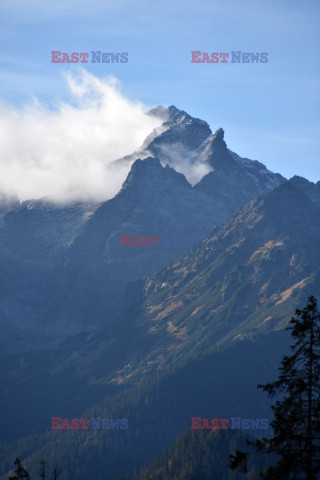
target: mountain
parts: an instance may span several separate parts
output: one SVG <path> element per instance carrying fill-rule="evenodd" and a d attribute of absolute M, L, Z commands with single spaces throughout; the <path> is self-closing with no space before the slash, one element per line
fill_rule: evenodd
<path fill-rule="evenodd" d="M 315 203 L 320 206 L 320 180 L 316 183 L 311 182 L 304 178 L 299 176 L 294 176 L 288 181 L 296 187 L 303 191 L 308 198 Z"/>
<path fill-rule="evenodd" d="M 187 165 L 189 162 L 194 163 L 198 160 L 194 153 L 211 134 L 211 130 L 208 124 L 204 121 L 193 117 L 172 105 L 168 108 L 158 107 L 150 111 L 148 115 L 153 115 L 162 119 L 163 123 L 152 132 L 145 140 L 140 149 L 136 152 L 121 159 L 116 160 L 114 164 L 124 164 L 131 163 L 138 158 L 144 159 L 150 156 L 159 158 L 164 165 L 168 164 L 175 168 L 179 164 L 181 159 Z"/>
<path fill-rule="evenodd" d="M 62 278 L 65 259 L 65 252 L 91 214 L 94 207 L 90 205 L 81 205 L 58 207 L 47 199 L 24 202 L 18 209 L 9 212 L 5 215 L 0 225 L 0 285 L 0 324 L 2 331 L 0 346 L 2 352 L 25 350 L 38 344 L 47 345 L 56 343 L 53 338 L 54 322 L 58 322 L 54 329 L 62 329 L 59 325 L 59 303 L 66 293 L 66 285 Z M 68 324 L 63 327 L 68 333 Z"/>
<path fill-rule="evenodd" d="M 1 275 L 4 287 L 0 294 L 0 312 L 4 312 L 2 323 L 12 327 L 11 332 L 6 328 L 2 343 L 3 349 L 12 348 L 24 349 L 55 345 L 69 335 L 85 330 L 90 331 L 115 321 L 124 289 L 128 282 L 135 280 L 186 252 L 191 245 L 202 238 L 216 225 L 225 220 L 221 205 L 202 192 L 195 191 L 183 176 L 168 166 L 162 167 L 157 159 L 149 158 L 143 161 L 136 160 L 120 192 L 112 199 L 96 206 L 90 205 L 55 206 L 46 199 L 24 202 L 19 210 L 7 213 L 0 227 L 0 259 L 2 266 Z M 155 235 L 159 240 L 155 246 L 122 246 L 122 237 L 126 234 L 138 237 Z"/>
<path fill-rule="evenodd" d="M 137 158 L 143 159 L 150 156 L 158 158 L 163 165 L 169 165 L 185 175 L 190 182 L 194 185 L 196 189 L 212 196 L 218 203 L 223 205 L 223 212 L 226 218 L 234 214 L 239 207 L 259 196 L 267 193 L 281 184 L 285 181 L 283 177 L 270 171 L 260 162 L 241 157 L 227 148 L 224 138 L 224 130 L 220 127 L 214 134 L 207 123 L 188 114 L 172 105 L 168 108 L 158 107 L 150 111 L 149 115 L 155 115 L 165 120 L 163 124 L 157 128 L 147 137 L 140 150 L 133 154 L 116 161 L 115 164 L 131 163 Z"/>
<path fill-rule="evenodd" d="M 148 137 L 139 151 L 113 163 L 112 169 L 123 163 L 131 169 L 116 197 L 96 205 L 86 204 L 56 205 L 48 198 L 12 204 L 0 223 L 0 325 L 2 332 L 0 343 L 1 464 L 3 473 L 9 470 L 12 460 L 19 455 L 35 475 L 40 457 L 63 466 L 66 479 L 109 478 L 130 474 L 161 454 L 190 424 L 190 417 L 268 416 L 268 402 L 255 385 L 273 379 L 280 358 L 288 348 L 288 337 L 283 330 L 296 307 L 302 307 L 310 294 L 319 295 L 319 246 L 320 224 L 317 185 L 295 177 L 289 181 L 269 171 L 259 162 L 240 157 L 227 148 L 222 128 L 212 133 L 208 124 L 173 107 L 158 107 L 149 113 L 163 118 L 163 124 Z M 128 419 L 129 429 L 51 431 L 51 417 Z M 134 245 L 123 245 L 124 235 L 131 235 Z M 141 237 L 155 237 L 154 245 Z"/>
<path fill-rule="evenodd" d="M 224 345 L 242 338 L 249 338 L 265 331 L 281 329 L 285 326 L 293 305 L 299 303 L 313 292 L 318 292 L 320 249 L 318 239 L 320 235 L 320 210 L 302 192 L 287 182 L 267 195 L 239 210 L 238 214 L 220 228 L 216 228 L 212 234 L 185 256 L 147 277 L 133 298 L 139 298 L 139 305 L 127 303 L 130 310 L 138 312 L 134 321 L 151 336 L 157 338 L 156 347 L 140 367 L 142 371 L 152 371 L 156 366 L 161 368 L 175 358 L 197 351 L 210 351 L 212 345 Z M 126 374 L 132 378 L 137 370 L 126 369 Z M 161 358 L 164 349 L 168 353 Z"/>
<path fill-rule="evenodd" d="M 205 418 L 228 418 L 235 416 L 245 418 L 270 418 L 270 411 L 263 395 L 256 388 L 257 383 L 273 378 L 278 362 L 287 342 L 279 332 L 264 336 L 260 341 L 239 341 L 227 349 L 219 349 L 215 353 L 193 356 L 183 363 L 178 360 L 165 370 L 155 370 L 152 375 L 144 374 L 131 386 L 110 382 L 108 369 L 120 364 L 119 359 L 125 352 L 132 336 L 132 331 L 126 332 L 111 346 L 105 345 L 105 350 L 96 353 L 97 342 L 92 342 L 86 353 L 92 356 L 83 356 L 83 350 L 76 357 L 77 346 L 70 350 L 67 366 L 59 365 L 56 358 L 53 366 L 60 367 L 60 379 L 58 371 L 54 376 L 48 368 L 47 356 L 43 355 L 44 365 L 37 364 L 40 370 L 37 384 L 25 381 L 23 374 L 33 369 L 29 356 L 25 356 L 16 380 L 15 400 L 12 404 L 12 412 L 16 412 L 14 425 L 6 408 L 1 423 L 1 433 L 8 429 L 22 432 L 29 426 L 27 436 L 11 443 L 1 443 L 1 463 L 4 473 L 10 468 L 12 459 L 18 456 L 33 476 L 37 474 L 39 459 L 46 458 L 50 464 L 56 464 L 64 468 L 65 479 L 74 478 L 81 480 L 89 477 L 117 479 L 140 469 L 162 453 L 182 432 L 191 427 L 191 417 L 198 416 Z M 51 430 L 51 417 L 90 419 L 88 430 Z M 94 430 L 92 419 L 128 419 L 128 428 L 124 430 L 114 428 Z M 97 394 L 109 393 L 104 399 L 95 405 L 89 403 L 87 408 L 80 410 L 80 402 L 88 387 Z M 77 382 L 70 380 L 71 369 L 77 365 Z M 139 351 L 131 351 L 131 363 L 140 359 Z M 65 399 L 63 403 L 61 396 L 64 390 Z M 115 351 L 115 363 L 112 355 Z M 61 376 L 64 372 L 64 382 Z M 37 407 L 35 412 L 35 398 Z"/>
<path fill-rule="evenodd" d="M 195 189 L 205 192 L 226 205 L 228 209 L 228 215 L 230 216 L 235 213 L 237 209 L 254 199 L 269 192 L 273 189 L 284 183 L 285 179 L 279 174 L 275 174 L 271 172 L 260 162 L 242 158 L 228 149 L 224 139 L 224 131 L 220 128 L 205 141 L 197 152 L 202 160 L 214 169 L 206 175 L 195 185 Z"/>
<path fill-rule="evenodd" d="M 50 198 L 26 201 L 21 204 L 11 203 L 11 211 L 5 215 L 0 226 L 0 281 L 4 287 L 0 291 L 0 322 L 4 332 L 0 345 L 5 352 L 55 346 L 70 335 L 76 335 L 83 331 L 92 332 L 116 321 L 126 285 L 186 253 L 191 246 L 206 236 L 214 227 L 223 223 L 244 204 L 284 182 L 281 176 L 268 171 L 262 164 L 239 157 L 227 149 L 222 128 L 212 133 L 207 123 L 171 106 L 167 108 L 158 107 L 148 113 L 163 118 L 163 123 L 148 136 L 140 150 L 132 155 L 114 162 L 112 169 L 122 162 L 132 167 L 119 193 L 112 199 L 97 205 L 85 204 L 55 205 Z M 130 235 L 141 240 L 142 235 L 160 237 L 155 246 L 122 246 L 122 235 Z M 193 187 L 179 170 L 191 174 L 192 180 L 203 178 Z"/>
<path fill-rule="evenodd" d="M 12 405 L 21 426 L 22 397 L 25 406 L 39 402 L 42 408 L 33 414 L 31 408 L 28 419 L 42 429 L 49 428 L 51 416 L 61 415 L 85 418 L 128 418 L 129 428 L 125 431 L 52 431 L 5 446 L 3 462 L 7 465 L 13 454 L 18 454 L 31 466 L 40 456 L 64 464 L 69 475 L 73 472 L 79 480 L 93 474 L 98 478 L 105 474 L 110 478 L 131 473 L 143 466 L 169 446 L 182 431 L 189 427 L 191 416 L 227 418 L 231 416 L 269 418 L 268 402 L 263 393 L 256 390 L 256 384 L 274 379 L 279 360 L 288 349 L 289 338 L 284 329 L 296 307 L 302 307 L 310 294 L 319 295 L 319 250 L 320 220 L 319 209 L 303 192 L 288 182 L 240 209 L 234 217 L 219 227 L 185 255 L 144 278 L 130 284 L 127 288 L 122 312 L 117 323 L 104 332 L 70 342 L 49 355 L 41 352 L 14 357 L 15 375 L 19 375 L 19 383 L 13 382 L 6 392 L 6 405 Z M 4 365 L 0 380 L 5 385 L 10 385 L 13 358 Z M 29 392 L 26 400 L 21 394 L 27 387 Z M 82 397 L 89 408 L 81 410 Z M 69 386 L 64 395 L 62 385 Z M 11 418 L 7 408 L 5 418 Z"/>
<path fill-rule="evenodd" d="M 216 478 L 220 480 L 235 480 L 241 478 L 238 473 L 233 472 L 227 468 L 230 461 L 229 456 L 234 453 L 235 448 L 245 450 L 246 444 L 244 440 L 244 436 L 237 431 L 228 431 L 206 430 L 202 431 L 194 430 L 187 430 L 172 445 L 172 446 L 153 462 L 146 470 L 139 474 L 124 478 L 122 480 L 209 480 Z M 249 474 L 254 478 L 252 475 L 257 472 L 252 469 Z"/>

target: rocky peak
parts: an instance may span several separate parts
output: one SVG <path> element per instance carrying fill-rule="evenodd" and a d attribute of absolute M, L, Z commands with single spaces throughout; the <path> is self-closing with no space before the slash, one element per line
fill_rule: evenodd
<path fill-rule="evenodd" d="M 149 189 L 154 186 L 155 183 L 159 184 L 159 182 L 173 182 L 178 183 L 186 187 L 191 188 L 191 187 L 184 176 L 176 171 L 168 165 L 165 167 L 162 166 L 158 158 L 150 157 L 143 160 L 139 159 L 134 162 L 128 175 L 119 193 L 132 188 L 136 188 L 139 184 Z"/>
<path fill-rule="evenodd" d="M 296 175 L 289 180 L 290 184 L 294 185 L 294 186 L 302 191 L 310 200 L 318 205 L 320 205 L 320 182 L 315 183 L 311 182 L 304 178 Z"/>

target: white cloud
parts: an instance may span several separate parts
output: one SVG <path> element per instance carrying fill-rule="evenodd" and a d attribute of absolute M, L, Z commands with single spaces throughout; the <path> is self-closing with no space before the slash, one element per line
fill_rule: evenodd
<path fill-rule="evenodd" d="M 114 169 L 110 173 L 106 167 L 111 161 L 131 153 L 139 148 L 148 134 L 162 122 L 158 119 L 147 115 L 145 106 L 124 97 L 120 92 L 118 82 L 113 78 L 102 80 L 82 69 L 77 76 L 66 75 L 66 80 L 71 93 L 69 103 L 61 103 L 53 110 L 35 100 L 23 109 L 17 109 L 7 105 L 0 105 L 0 179 L 7 187 L 14 188 L 21 199 L 37 198 L 51 194 L 57 201 L 88 200 L 100 201 L 115 196 L 128 172 L 128 166 Z"/>
<path fill-rule="evenodd" d="M 201 162 L 201 156 L 198 154 L 187 149 L 181 144 L 176 143 L 168 145 L 163 144 L 159 146 L 161 153 L 162 162 L 171 166 L 178 172 L 184 175 L 191 185 L 195 185 L 197 183 L 207 174 L 213 169 L 206 163 Z"/>

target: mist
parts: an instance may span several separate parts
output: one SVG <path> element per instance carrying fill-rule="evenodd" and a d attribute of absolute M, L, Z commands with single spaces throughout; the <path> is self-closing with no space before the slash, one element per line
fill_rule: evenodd
<path fill-rule="evenodd" d="M 178 172 L 183 174 L 192 186 L 196 184 L 207 174 L 212 171 L 212 167 L 208 164 L 201 161 L 201 155 L 190 151 L 181 144 L 177 143 L 167 145 L 164 144 L 158 147 L 161 153 L 161 157 L 164 164 L 168 164 Z"/>
<path fill-rule="evenodd" d="M 145 114 L 148 109 L 145 105 L 128 99 L 121 93 L 118 81 L 111 76 L 103 80 L 81 69 L 76 75 L 65 75 L 66 87 L 69 92 L 68 101 L 60 102 L 53 109 L 35 99 L 32 103 L 21 108 L 16 108 L 10 105 L 0 104 L 0 189 L 14 189 L 21 200 L 50 196 L 56 202 L 88 201 L 97 202 L 111 198 L 118 192 L 129 171 L 130 165 L 118 167 L 109 171 L 107 167 L 110 162 L 133 152 L 139 148 L 148 134 L 161 123 L 161 119 Z"/>

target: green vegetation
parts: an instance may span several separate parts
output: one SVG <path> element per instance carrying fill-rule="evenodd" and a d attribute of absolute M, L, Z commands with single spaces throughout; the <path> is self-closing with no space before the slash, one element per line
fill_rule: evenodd
<path fill-rule="evenodd" d="M 230 452 L 237 446 L 244 445 L 244 439 L 239 431 L 229 430 L 220 431 L 216 430 L 189 430 L 184 432 L 176 442 L 157 459 L 142 473 L 120 479 L 123 480 L 210 480 L 214 479 L 225 480 L 234 480 L 239 478 L 239 474 L 229 471 L 227 467 Z"/>
<path fill-rule="evenodd" d="M 292 319 L 288 327 L 295 342 L 291 347 L 292 355 L 283 357 L 279 371 L 279 377 L 275 382 L 257 386 L 268 393 L 269 397 L 279 397 L 272 407 L 274 414 L 274 419 L 271 425 L 273 432 L 270 438 L 265 438 L 252 442 L 248 440 L 248 444 L 254 446 L 258 454 L 276 455 L 276 462 L 260 473 L 261 480 L 293 480 L 297 479 L 318 480 L 320 472 L 320 316 L 315 298 L 311 295 L 305 308 L 301 310 L 296 309 L 296 317 Z M 231 456 L 231 469 L 247 472 L 247 454 L 237 449 L 236 454 Z"/>
<path fill-rule="evenodd" d="M 19 458 L 17 458 L 14 463 L 16 466 L 15 470 L 14 475 L 9 477 L 9 480 L 18 480 L 22 479 L 31 480 L 29 474 L 25 468 L 23 466 Z M 42 480 L 44 480 L 48 479 L 47 470 L 48 470 L 48 466 L 45 460 L 42 460 L 38 463 L 40 463 L 40 470 L 39 475 Z M 59 470 L 55 467 L 54 467 L 51 475 L 50 480 L 58 480 L 63 470 Z"/>

